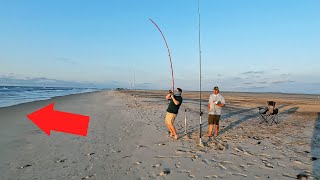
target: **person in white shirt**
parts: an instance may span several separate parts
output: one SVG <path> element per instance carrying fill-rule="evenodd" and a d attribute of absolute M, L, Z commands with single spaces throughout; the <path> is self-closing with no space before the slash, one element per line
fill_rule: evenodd
<path fill-rule="evenodd" d="M 219 89 L 216 85 L 213 89 L 213 94 L 210 95 L 208 105 L 208 109 L 209 113 L 208 122 L 209 127 L 208 128 L 207 137 L 211 137 L 212 136 L 212 132 L 214 128 L 214 124 L 215 126 L 215 131 L 214 136 L 218 136 L 219 126 L 219 122 L 221 114 L 221 110 L 225 105 L 225 100 L 223 96 L 219 93 Z"/>

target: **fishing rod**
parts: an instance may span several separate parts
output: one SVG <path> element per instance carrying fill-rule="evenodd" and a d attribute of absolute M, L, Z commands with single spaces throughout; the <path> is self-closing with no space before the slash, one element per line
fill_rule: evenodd
<path fill-rule="evenodd" d="M 135 64 L 134 66 L 134 70 L 133 74 L 134 72 L 133 77 L 134 75 L 133 79 L 134 91 L 135 93 L 136 90 L 136 84 L 135 71 Z M 135 94 L 134 97 L 133 95 L 135 104 L 137 104 L 137 100 Z"/>
<path fill-rule="evenodd" d="M 199 26 L 198 38 L 199 42 L 198 40 L 199 54 L 199 59 L 200 71 L 199 76 L 200 84 L 199 82 L 200 88 L 200 98 L 199 96 L 200 102 L 200 118 L 199 122 L 200 126 L 199 141 L 199 142 L 198 146 L 203 147 L 204 147 L 204 146 L 201 139 L 202 137 L 202 117 L 203 113 L 201 109 L 201 99 L 202 101 L 201 93 L 202 89 L 201 91 L 201 81 L 202 79 L 201 72 L 202 74 L 201 69 L 201 41 L 200 37 L 201 39 L 200 28 L 200 0 L 198 0 L 198 28 Z"/>
<path fill-rule="evenodd" d="M 132 78 L 131 69 L 129 65 L 128 67 L 129 71 L 130 85 L 131 94 L 133 97 L 133 85 Z"/>
<path fill-rule="evenodd" d="M 168 54 L 170 61 L 171 72 L 172 78 L 172 92 L 174 92 L 174 75 L 173 70 L 172 61 L 170 53 L 170 50 L 165 38 L 165 37 L 162 32 L 158 25 L 151 19 L 149 19 L 157 28 L 161 34 L 165 43 L 165 44 L 167 48 Z"/>

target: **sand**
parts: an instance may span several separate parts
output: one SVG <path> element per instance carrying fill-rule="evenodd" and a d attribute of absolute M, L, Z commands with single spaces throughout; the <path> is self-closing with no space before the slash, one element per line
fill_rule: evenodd
<path fill-rule="evenodd" d="M 180 138 L 174 141 L 168 136 L 164 121 L 165 111 L 168 103 L 164 98 L 166 91 L 103 91 L 54 98 L 50 100 L 32 102 L 5 108 L 0 108 L 0 179 L 193 179 L 295 179 L 299 176 L 314 179 L 320 178 L 320 115 L 320 102 L 317 95 L 299 95 L 264 93 L 222 93 L 225 97 L 227 103 L 220 121 L 221 130 L 218 137 L 214 138 L 202 137 L 204 147 L 198 147 L 199 137 L 199 104 L 197 92 L 183 92 L 184 102 L 175 123 Z M 90 116 L 88 135 L 84 137 L 52 131 L 50 138 L 25 117 L 30 113 L 54 101 L 57 110 Z M 261 124 L 257 107 L 265 105 L 267 100 L 278 101 L 280 123 L 270 125 L 265 123 Z M 207 128 L 207 113 L 206 109 L 207 99 L 210 93 L 206 91 L 203 95 L 203 134 Z M 184 134 L 184 109 L 187 109 L 187 135 Z"/>

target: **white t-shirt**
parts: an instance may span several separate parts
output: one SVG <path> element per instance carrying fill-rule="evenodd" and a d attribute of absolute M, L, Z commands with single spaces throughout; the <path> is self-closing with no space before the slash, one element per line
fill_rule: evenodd
<path fill-rule="evenodd" d="M 211 94 L 209 98 L 209 102 L 207 102 L 211 105 L 210 106 L 209 114 L 216 115 L 221 115 L 221 111 L 222 107 L 216 105 L 215 103 L 216 101 L 220 101 L 220 104 L 225 104 L 225 100 L 223 96 L 220 93 L 216 95 L 215 94 Z"/>

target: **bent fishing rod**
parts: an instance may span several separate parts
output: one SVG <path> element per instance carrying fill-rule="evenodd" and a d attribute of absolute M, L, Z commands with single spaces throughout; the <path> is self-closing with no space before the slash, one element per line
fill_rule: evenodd
<path fill-rule="evenodd" d="M 171 72 L 172 80 L 172 92 L 174 92 L 174 75 L 173 70 L 172 61 L 170 53 L 170 50 L 164 35 L 158 25 L 151 19 L 149 19 L 157 28 L 161 34 L 165 43 L 168 53 L 168 54 L 170 61 Z"/>

